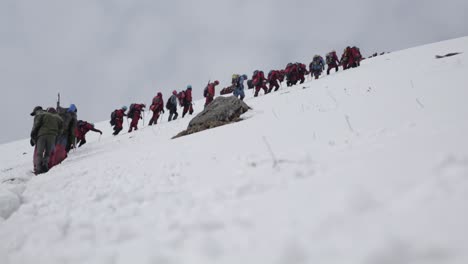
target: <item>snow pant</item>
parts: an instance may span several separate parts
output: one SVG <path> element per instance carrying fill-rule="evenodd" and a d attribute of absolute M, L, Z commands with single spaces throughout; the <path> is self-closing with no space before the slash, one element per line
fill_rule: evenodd
<path fill-rule="evenodd" d="M 350 57 L 347 64 L 348 64 L 347 67 L 347 69 L 351 68 L 355 68 L 356 66 L 355 61 L 353 57 Z"/>
<path fill-rule="evenodd" d="M 260 83 L 262 84 L 257 84 L 255 87 L 255 92 L 254 97 L 257 97 L 260 90 L 261 89 L 263 89 L 265 94 L 266 94 L 268 93 L 268 89 L 264 83 Z"/>
<path fill-rule="evenodd" d="M 296 85 L 298 80 L 294 75 L 293 77 L 292 77 L 288 79 L 287 80 L 287 86 L 290 87 L 288 86 Z"/>
<path fill-rule="evenodd" d="M 71 150 L 74 145 L 76 138 L 75 136 L 68 135 L 66 140 L 67 140 L 65 148 L 66 153 L 67 153 Z"/>
<path fill-rule="evenodd" d="M 242 89 L 236 88 L 233 92 L 234 96 L 239 97 L 240 97 L 240 100 L 243 100 L 245 96 L 244 90 Z"/>
<path fill-rule="evenodd" d="M 253 89 L 254 88 L 253 84 L 253 80 L 249 80 L 248 79 L 247 84 L 248 89 Z"/>
<path fill-rule="evenodd" d="M 187 102 L 187 100 L 184 104 L 183 112 L 182 115 L 182 119 L 187 113 L 187 112 L 191 115 L 193 113 L 193 109 L 192 102 Z"/>
<path fill-rule="evenodd" d="M 151 119 L 150 120 L 148 125 L 150 126 L 154 124 L 157 124 L 158 118 L 159 120 L 160 112 L 161 111 L 153 111 L 153 114 Z"/>
<path fill-rule="evenodd" d="M 273 91 L 277 91 L 279 89 L 279 85 L 277 80 L 272 80 L 270 81 L 269 82 L 269 88 L 268 92 L 271 92 L 273 89 L 274 88 L 276 89 Z"/>
<path fill-rule="evenodd" d="M 112 135 L 117 136 L 123 128 L 123 119 L 115 119 L 114 132 L 113 134 L 112 132 Z"/>
<path fill-rule="evenodd" d="M 168 110 L 171 112 L 169 112 L 169 116 L 168 121 L 170 122 L 172 120 L 176 120 L 178 116 L 177 109 L 177 107 L 174 107 Z M 173 117 L 174 115 L 174 119 Z"/>
<path fill-rule="evenodd" d="M 34 153 L 33 161 L 34 165 L 34 170 L 35 174 L 46 173 L 49 169 L 49 162 L 50 156 L 55 146 L 56 136 L 54 135 L 43 135 L 38 138 L 36 143 L 36 147 Z"/>
<path fill-rule="evenodd" d="M 315 79 L 318 79 L 322 72 L 322 70 L 312 70 L 311 74 L 312 76 L 310 77 L 315 77 Z"/>
<path fill-rule="evenodd" d="M 51 154 L 49 161 L 49 169 L 56 165 L 61 163 L 67 156 L 66 145 L 67 147 L 68 139 L 67 141 L 68 137 L 67 135 L 61 135 L 56 138 L 56 140 L 55 147 Z"/>
<path fill-rule="evenodd" d="M 300 84 L 304 83 L 305 79 L 304 75 L 302 74 L 299 76 Z"/>
<path fill-rule="evenodd" d="M 328 76 L 330 74 L 330 70 L 334 68 L 335 68 L 335 72 L 338 72 L 338 65 L 335 63 L 331 63 L 333 64 L 328 64 L 327 73 Z"/>
<path fill-rule="evenodd" d="M 343 70 L 347 70 L 348 68 L 348 61 L 344 61 L 342 62 Z"/>
<path fill-rule="evenodd" d="M 131 124 L 130 122 L 130 127 L 128 131 L 128 132 L 132 132 L 133 128 L 134 130 L 138 130 L 138 123 L 140 118 L 139 114 L 138 116 L 134 116 L 132 119 Z"/>
<path fill-rule="evenodd" d="M 213 100 L 213 97 L 209 96 L 207 96 L 206 99 L 204 107 L 206 108 Z"/>
<path fill-rule="evenodd" d="M 356 60 L 355 58 L 355 63 L 356 67 L 359 67 L 360 66 L 360 62 L 361 60 L 362 59 L 358 58 Z"/>
<path fill-rule="evenodd" d="M 360 64 L 359 60 L 355 60 L 351 63 L 353 64 L 348 65 L 348 68 L 355 68 L 360 66 Z"/>

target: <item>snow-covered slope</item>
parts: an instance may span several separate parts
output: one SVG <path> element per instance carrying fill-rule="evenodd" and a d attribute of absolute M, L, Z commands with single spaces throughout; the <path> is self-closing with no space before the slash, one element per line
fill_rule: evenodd
<path fill-rule="evenodd" d="M 338 73 L 257 98 L 249 96 L 245 101 L 254 109 L 244 115 L 244 121 L 173 140 L 169 139 L 185 128 L 189 122 L 187 118 L 143 128 L 136 132 L 112 137 L 107 121 L 96 125 L 106 133 L 100 139 L 90 131 L 88 144 L 71 154 L 67 160 L 44 175 L 31 177 L 31 150 L 27 140 L 0 146 L 0 179 L 19 178 L 32 180 L 22 183 L 8 181 L 0 185 L 0 210 L 5 218 L 19 206 L 18 210 L 5 220 L 0 220 L 0 263 L 309 263 L 468 263 L 468 215 L 466 203 L 468 199 L 468 104 L 468 37 L 458 39 L 397 52 L 364 61 L 360 68 Z M 451 52 L 464 52 L 459 55 L 441 59 L 433 58 Z M 201 110 L 203 102 L 195 103 L 195 110 Z"/>

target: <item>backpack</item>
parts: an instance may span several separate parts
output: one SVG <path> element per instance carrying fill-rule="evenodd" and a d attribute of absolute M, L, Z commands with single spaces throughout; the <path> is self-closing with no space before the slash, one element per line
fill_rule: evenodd
<path fill-rule="evenodd" d="M 87 126 L 89 123 L 87 122 L 82 120 L 78 120 L 77 123 L 77 128 L 80 132 L 85 133 L 84 129 L 86 125 Z M 93 127 L 92 124 L 91 126 Z"/>
<path fill-rule="evenodd" d="M 264 74 L 264 72 L 263 71 L 259 71 L 259 76 L 261 79 L 265 79 Z"/>
<path fill-rule="evenodd" d="M 173 101 L 170 99 L 174 98 L 172 96 L 170 97 L 169 98 L 166 103 L 166 109 L 170 110 L 173 106 L 174 108 L 174 104 L 170 102 Z M 177 107 L 177 102 L 175 102 L 175 107 Z"/>
<path fill-rule="evenodd" d="M 240 75 L 236 74 L 233 74 L 232 77 L 232 85 L 235 87 L 239 87 L 240 79 L 239 81 Z"/>
<path fill-rule="evenodd" d="M 203 95 L 205 97 L 209 96 L 208 95 L 208 85 L 204 88 Z"/>
<path fill-rule="evenodd" d="M 254 88 L 253 81 L 252 79 L 248 80 L 247 83 L 248 89 L 253 89 Z"/>
<path fill-rule="evenodd" d="M 312 65 L 312 69 L 315 70 L 321 70 L 322 68 L 322 61 L 320 56 L 316 56 L 313 58 Z"/>
<path fill-rule="evenodd" d="M 77 128 L 80 129 L 86 124 L 86 121 L 80 120 L 78 120 L 77 123 Z"/>
<path fill-rule="evenodd" d="M 133 118 L 133 117 L 135 110 L 135 104 L 131 104 L 128 111 L 127 117 L 129 118 Z"/>
<path fill-rule="evenodd" d="M 318 61 L 314 60 L 312 63 L 312 69 L 315 70 L 321 70 L 322 68 L 322 67 Z"/>
<path fill-rule="evenodd" d="M 152 105 L 157 105 L 159 103 L 160 99 L 160 97 L 156 96 L 155 96 L 152 101 Z"/>
<path fill-rule="evenodd" d="M 302 74 L 307 71 L 306 70 L 306 69 L 303 64 L 298 64 L 298 72 Z"/>
<path fill-rule="evenodd" d="M 182 107 L 185 103 L 185 99 L 186 95 L 185 91 L 182 91 L 178 93 L 177 97 L 179 101 L 179 103 Z"/>
<path fill-rule="evenodd" d="M 326 56 L 326 63 L 329 64 L 333 63 L 333 58 L 331 53 L 328 53 Z"/>
<path fill-rule="evenodd" d="M 185 91 L 181 91 L 180 93 L 179 91 L 178 98 L 183 99 L 185 99 Z"/>
<path fill-rule="evenodd" d="M 114 110 L 111 114 L 110 121 L 110 125 L 113 126 L 116 124 L 116 110 Z"/>

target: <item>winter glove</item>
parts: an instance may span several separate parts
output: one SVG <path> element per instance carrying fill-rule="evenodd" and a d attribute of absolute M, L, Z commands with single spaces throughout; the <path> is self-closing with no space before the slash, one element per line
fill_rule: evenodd
<path fill-rule="evenodd" d="M 102 135 L 102 131 L 98 132 L 101 134 L 99 135 Z"/>
<path fill-rule="evenodd" d="M 31 146 L 35 146 L 35 140 L 31 138 L 30 141 Z"/>

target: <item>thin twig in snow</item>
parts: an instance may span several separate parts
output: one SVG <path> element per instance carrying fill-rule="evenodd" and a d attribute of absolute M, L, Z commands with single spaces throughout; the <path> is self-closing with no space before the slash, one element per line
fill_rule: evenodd
<path fill-rule="evenodd" d="M 272 112 L 276 119 L 279 119 L 277 115 L 274 110 L 273 108 L 272 111 Z"/>
<path fill-rule="evenodd" d="M 335 97 L 333 96 L 331 92 L 327 90 L 327 95 L 332 99 L 335 104 L 335 108 L 338 108 L 339 105 Z"/>
<path fill-rule="evenodd" d="M 347 122 L 349 128 L 351 132 L 355 133 L 354 129 L 352 127 L 350 122 L 349 117 L 348 115 L 345 115 L 345 118 Z"/>
<path fill-rule="evenodd" d="M 424 105 L 420 102 L 418 98 L 416 98 L 416 102 L 418 103 L 421 108 L 424 108 Z"/>
<path fill-rule="evenodd" d="M 270 145 L 267 140 L 265 136 L 262 137 L 272 157 L 273 161 L 273 168 L 277 166 L 278 163 L 278 159 L 277 161 L 276 157 L 273 152 Z"/>

